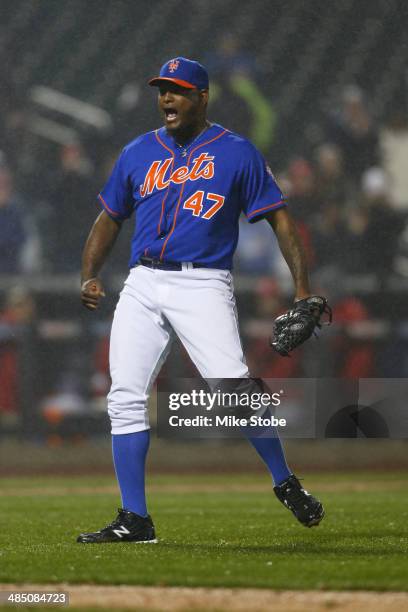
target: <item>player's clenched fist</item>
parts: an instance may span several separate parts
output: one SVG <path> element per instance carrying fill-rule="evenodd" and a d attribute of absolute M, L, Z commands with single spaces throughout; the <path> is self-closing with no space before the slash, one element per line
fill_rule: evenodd
<path fill-rule="evenodd" d="M 96 278 L 92 278 L 83 282 L 81 288 L 81 298 L 83 305 L 87 308 L 91 310 L 95 310 L 98 308 L 100 299 L 101 297 L 105 297 L 105 293 L 102 284 L 100 280 Z"/>

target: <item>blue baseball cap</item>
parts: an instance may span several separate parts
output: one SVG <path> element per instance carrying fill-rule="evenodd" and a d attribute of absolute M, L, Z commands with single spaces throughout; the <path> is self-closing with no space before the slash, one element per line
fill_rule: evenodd
<path fill-rule="evenodd" d="M 149 85 L 154 86 L 159 86 L 161 81 L 170 81 L 182 87 L 190 89 L 208 89 L 209 85 L 209 80 L 207 71 L 199 62 L 187 59 L 183 57 L 177 57 L 166 62 L 161 68 L 159 76 L 149 80 Z"/>

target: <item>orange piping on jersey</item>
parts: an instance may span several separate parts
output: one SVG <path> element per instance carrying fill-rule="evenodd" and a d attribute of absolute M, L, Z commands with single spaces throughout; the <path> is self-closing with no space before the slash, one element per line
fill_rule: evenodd
<path fill-rule="evenodd" d="M 172 227 L 163 245 L 160 255 L 160 260 L 162 260 L 164 252 L 165 249 L 168 241 L 172 234 L 174 230 L 177 216 L 179 207 L 186 183 L 183 183 L 180 194 L 175 213 L 175 215 Z M 188 164 L 190 162 L 187 162 L 187 166 Z"/>
<path fill-rule="evenodd" d="M 102 203 L 103 205 L 112 216 L 120 216 L 120 213 L 117 212 L 112 210 L 107 204 L 105 200 L 103 198 L 101 194 L 99 194 L 98 197 Z"/>
<path fill-rule="evenodd" d="M 271 210 L 276 207 L 282 205 L 280 204 L 284 204 L 284 202 L 285 201 L 281 200 L 280 201 L 262 208 L 256 210 L 251 212 L 247 217 L 249 219 L 255 214 L 269 209 L 270 210 Z"/>
<path fill-rule="evenodd" d="M 161 212 L 157 230 L 158 235 L 160 235 L 161 229 L 161 225 L 163 217 L 164 211 L 164 207 L 169 191 L 171 183 L 169 181 L 169 185 L 165 194 L 162 201 Z M 172 174 L 174 165 L 175 158 L 175 154 L 174 153 L 160 138 L 158 134 L 158 131 L 156 129 L 155 134 L 156 138 L 161 145 L 166 149 L 169 151 L 172 156 L 172 161 L 171 165 L 170 174 Z"/>
<path fill-rule="evenodd" d="M 160 260 L 162 260 L 165 249 L 167 245 L 169 239 L 174 231 L 176 224 L 177 217 L 182 196 L 183 196 L 184 188 L 186 183 L 183 183 L 175 213 L 172 227 L 163 245 L 160 256 Z M 194 152 L 198 149 L 211 143 L 219 138 L 228 132 L 228 130 L 225 130 L 219 134 L 211 139 L 201 144 L 199 144 L 193 149 L 191 151 L 189 155 L 188 160 L 186 164 L 188 168 L 192 156 Z"/>

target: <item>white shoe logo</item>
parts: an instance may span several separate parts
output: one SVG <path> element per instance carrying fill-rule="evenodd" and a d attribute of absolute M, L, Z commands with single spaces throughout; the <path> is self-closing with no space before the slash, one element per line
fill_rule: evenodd
<path fill-rule="evenodd" d="M 122 535 L 130 534 L 130 532 L 126 527 L 122 526 L 121 525 L 119 529 L 114 529 L 113 531 L 118 537 L 122 538 L 124 536 Z"/>

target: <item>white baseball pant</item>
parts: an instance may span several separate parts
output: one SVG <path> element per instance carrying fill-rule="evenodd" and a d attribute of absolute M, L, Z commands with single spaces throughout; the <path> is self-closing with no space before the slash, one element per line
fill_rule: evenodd
<path fill-rule="evenodd" d="M 108 408 L 113 434 L 125 434 L 141 431 L 149 428 L 147 405 L 150 389 L 170 350 L 172 340 L 176 333 L 204 379 L 245 378 L 249 376 L 240 340 L 231 272 L 223 270 L 204 268 L 192 268 L 191 264 L 183 264 L 183 271 L 156 270 L 140 265 L 131 269 L 122 291 L 115 311 L 110 340 L 110 368 L 112 383 L 108 398 Z"/>

